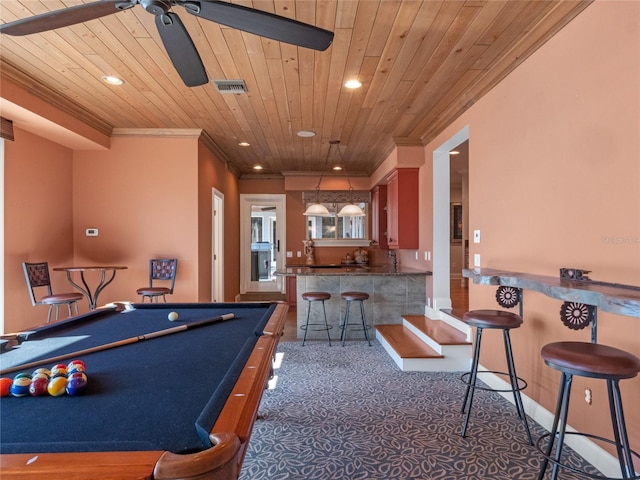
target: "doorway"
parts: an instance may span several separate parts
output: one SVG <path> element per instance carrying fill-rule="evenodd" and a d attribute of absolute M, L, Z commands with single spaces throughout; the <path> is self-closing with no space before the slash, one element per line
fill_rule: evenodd
<path fill-rule="evenodd" d="M 469 205 L 468 200 L 468 176 L 469 142 L 468 140 L 450 150 L 450 266 L 450 295 L 454 316 L 462 316 L 468 309 L 468 279 L 463 277 L 462 270 L 469 267 L 469 241 L 468 218 Z"/>
<path fill-rule="evenodd" d="M 284 253 L 286 248 L 284 243 L 285 235 L 286 195 L 282 194 L 277 195 L 267 194 L 241 194 L 241 210 L 240 233 L 241 237 L 240 248 L 241 284 L 240 293 L 257 292 L 275 292 L 284 293 L 284 283 L 281 277 L 275 274 L 277 270 L 284 268 L 285 257 Z"/>
<path fill-rule="evenodd" d="M 443 309 L 452 309 L 451 290 L 451 215 L 452 207 L 450 179 L 451 173 L 450 151 L 469 140 L 469 127 L 466 126 L 433 151 L 433 289 L 433 301 L 432 308 L 436 313 Z"/>
<path fill-rule="evenodd" d="M 213 302 L 223 302 L 224 300 L 224 201 L 224 194 L 214 188 L 212 192 L 213 197 L 212 214 L 212 285 L 211 298 Z"/>

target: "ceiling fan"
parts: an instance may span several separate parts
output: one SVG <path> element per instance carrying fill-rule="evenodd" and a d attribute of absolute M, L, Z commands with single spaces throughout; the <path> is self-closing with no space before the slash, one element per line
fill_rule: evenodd
<path fill-rule="evenodd" d="M 170 59 L 184 82 L 189 88 L 206 84 L 208 79 L 203 63 L 189 34 L 177 14 L 170 11 L 173 6 L 181 6 L 189 13 L 197 17 L 275 40 L 320 51 L 326 50 L 332 44 L 334 33 L 327 30 L 271 13 L 218 0 L 101 0 L 96 2 L 69 7 L 0 25 L 0 33 L 17 36 L 43 32 L 84 22 L 126 10 L 139 4 L 148 12 L 155 15 L 155 23 L 162 41 Z"/>

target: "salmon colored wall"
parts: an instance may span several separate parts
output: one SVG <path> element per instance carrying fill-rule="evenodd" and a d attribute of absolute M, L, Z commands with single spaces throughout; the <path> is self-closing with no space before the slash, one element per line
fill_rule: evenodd
<path fill-rule="evenodd" d="M 21 263 L 25 261 L 32 262 L 48 261 L 53 292 L 66 292 L 71 290 L 64 274 L 52 271 L 53 267 L 73 261 L 72 173 L 73 163 L 73 151 L 15 127 L 15 141 L 5 141 L 5 180 L 4 189 L 5 201 L 4 250 L 5 276 L 4 332 L 14 332 L 45 322 L 48 308 L 44 306 L 32 307 Z M 62 319 L 66 317 L 66 306 L 61 312 Z"/>
<path fill-rule="evenodd" d="M 198 273 L 198 301 L 207 302 L 212 301 L 212 271 L 211 267 L 212 249 L 212 217 L 213 187 L 221 192 L 224 196 L 224 301 L 234 301 L 239 291 L 240 280 L 239 271 L 239 221 L 238 180 L 215 155 L 211 152 L 200 141 L 198 156 L 199 160 L 198 189 L 198 225 L 199 235 L 198 258 L 200 259 Z"/>
<path fill-rule="evenodd" d="M 110 151 L 75 152 L 73 174 L 74 240 L 75 264 L 111 264 L 128 266 L 127 270 L 118 273 L 114 282 L 105 289 L 98 302 L 102 304 L 116 300 L 140 301 L 135 289 L 148 284 L 148 263 L 150 258 L 179 258 L 173 301 L 198 301 L 198 192 L 194 186 L 198 185 L 198 137 L 184 138 L 132 136 L 128 137 L 113 137 Z M 85 237 L 85 228 L 99 228 L 99 237 Z"/>
<path fill-rule="evenodd" d="M 640 285 L 640 71 L 640 2 L 596 2 L 584 11 L 425 148 L 428 155 L 467 124 L 470 132 L 469 187 L 469 231 L 481 229 L 481 244 L 470 243 L 470 256 L 481 254 L 481 266 L 556 276 L 561 266 L 592 270 L 591 279 Z M 539 354 L 541 347 L 552 341 L 569 340 L 589 341 L 589 331 L 572 331 L 563 326 L 559 318 L 560 302 L 535 292 L 524 291 L 524 326 L 512 333 L 517 372 L 530 383 L 525 393 L 553 412 L 560 374 L 544 365 Z M 575 378 L 569 422 L 579 430 L 611 437 L 605 383 Z M 598 341 L 640 355 L 640 319 L 598 312 Z M 640 444 L 640 378 L 620 382 L 632 446 Z M 490 369 L 504 371 L 501 338 L 486 334 L 480 362 Z M 470 308 L 497 308 L 494 287 L 471 285 Z M 431 165 L 421 171 L 421 185 L 429 186 Z M 586 387 L 593 389 L 593 405 L 586 405 L 583 393 Z M 423 245 L 429 249 L 428 236 L 422 228 Z M 428 213 L 427 199 L 421 196 L 421 204 Z"/>

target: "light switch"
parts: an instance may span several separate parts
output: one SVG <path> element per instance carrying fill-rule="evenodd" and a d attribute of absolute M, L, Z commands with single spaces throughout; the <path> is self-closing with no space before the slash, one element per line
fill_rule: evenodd
<path fill-rule="evenodd" d="M 293 252 L 291 251 L 287 251 L 286 253 L 286 257 L 288 258 L 292 258 L 293 256 Z"/>
<path fill-rule="evenodd" d="M 87 228 L 86 231 L 86 236 L 98 236 L 99 232 L 97 228 Z"/>
<path fill-rule="evenodd" d="M 480 230 L 474 230 L 474 234 L 473 241 L 475 243 L 480 243 Z"/>
<path fill-rule="evenodd" d="M 302 256 L 302 252 L 301 251 L 297 251 L 297 257 L 301 257 Z"/>
<path fill-rule="evenodd" d="M 474 266 L 476 267 L 480 267 L 480 254 L 474 254 Z"/>

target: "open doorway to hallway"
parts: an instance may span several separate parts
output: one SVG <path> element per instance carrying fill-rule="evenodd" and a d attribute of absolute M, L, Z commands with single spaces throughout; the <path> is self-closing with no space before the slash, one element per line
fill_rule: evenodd
<path fill-rule="evenodd" d="M 240 244 L 241 250 L 240 262 L 241 268 L 241 294 L 256 293 L 274 293 L 282 295 L 284 291 L 282 277 L 275 274 L 277 270 L 284 268 L 286 200 L 285 195 L 277 194 L 240 194 L 240 211 L 241 217 L 240 228 L 241 240 Z"/>
<path fill-rule="evenodd" d="M 469 141 L 468 139 L 449 151 L 449 173 L 450 223 L 450 232 L 449 236 L 450 244 L 449 252 L 450 272 L 450 295 L 453 311 L 456 316 L 461 315 L 468 310 L 468 280 L 462 276 L 462 270 L 469 267 L 469 239 L 468 218 L 469 206 L 468 197 Z"/>

